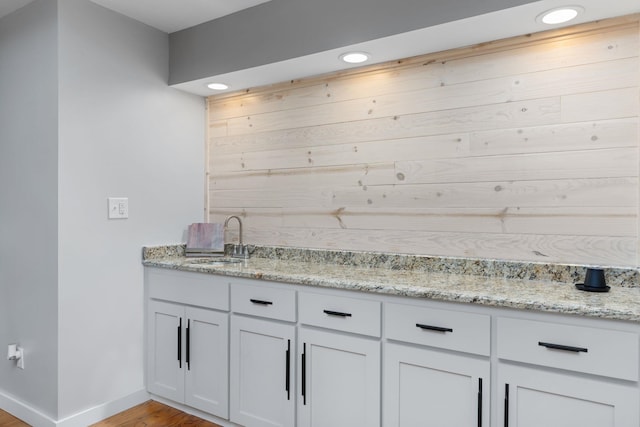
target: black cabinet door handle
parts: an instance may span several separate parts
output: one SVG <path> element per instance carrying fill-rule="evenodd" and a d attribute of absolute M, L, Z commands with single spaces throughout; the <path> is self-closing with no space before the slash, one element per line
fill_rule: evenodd
<path fill-rule="evenodd" d="M 250 302 L 254 304 L 263 305 L 272 305 L 273 303 L 274 302 L 264 300 L 254 299 L 250 299 Z"/>
<path fill-rule="evenodd" d="M 565 351 L 578 353 L 581 352 L 588 352 L 588 348 L 575 347 L 557 344 L 544 342 L 538 342 L 538 345 L 550 349 L 560 350 Z"/>
<path fill-rule="evenodd" d="M 332 316 L 345 317 L 351 317 L 352 315 L 351 313 L 347 313 L 343 312 L 328 310 L 323 310 L 325 314 Z"/>
<path fill-rule="evenodd" d="M 190 320 L 189 318 L 187 322 L 186 333 L 186 360 L 187 370 L 190 370 Z"/>
<path fill-rule="evenodd" d="M 453 332 L 453 329 L 449 328 L 434 326 L 416 323 L 416 327 L 420 328 L 420 329 L 446 333 L 447 332 Z"/>
<path fill-rule="evenodd" d="M 301 369 L 302 373 L 301 384 L 301 392 L 303 400 L 303 405 L 306 405 L 306 343 L 303 343 L 303 352 L 301 356 Z"/>
<path fill-rule="evenodd" d="M 285 365 L 286 369 L 285 378 L 285 389 L 287 393 L 287 400 L 290 400 L 290 352 L 291 342 L 289 339 L 288 342 L 286 353 L 286 358 Z"/>
<path fill-rule="evenodd" d="M 177 328 L 177 359 L 179 363 L 179 368 L 182 368 L 182 344 L 181 346 L 182 340 L 182 318 L 179 318 L 179 324 Z"/>
<path fill-rule="evenodd" d="M 505 388 L 504 409 L 504 427 L 508 427 L 509 423 L 509 384 L 505 384 Z"/>
<path fill-rule="evenodd" d="M 479 378 L 478 383 L 479 384 L 478 391 L 478 399 L 477 420 L 477 425 L 478 427 L 482 427 L 482 408 L 483 392 L 483 388 L 482 386 L 483 382 L 482 378 Z"/>

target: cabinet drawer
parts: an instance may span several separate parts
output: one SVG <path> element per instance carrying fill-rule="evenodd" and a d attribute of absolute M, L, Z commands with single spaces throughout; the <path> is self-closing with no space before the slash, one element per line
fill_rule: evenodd
<path fill-rule="evenodd" d="M 491 325 L 490 316 L 486 315 L 445 310 L 401 304 L 387 303 L 385 309 L 384 325 L 386 337 L 390 339 L 447 349 L 489 356 L 490 352 L 490 331 Z"/>
<path fill-rule="evenodd" d="M 353 298 L 301 292 L 299 296 L 299 312 L 300 322 L 309 325 L 378 337 L 381 335 L 381 303 L 377 301 L 364 300 Z"/>
<path fill-rule="evenodd" d="M 227 282 L 222 277 L 218 276 L 197 273 L 147 269 L 148 296 L 151 298 L 170 301 L 185 304 L 227 311 L 229 310 L 229 288 Z"/>
<path fill-rule="evenodd" d="M 267 284 L 253 285 L 249 285 L 241 283 L 231 283 L 231 307 L 233 312 L 274 319 L 292 322 L 296 322 L 296 313 L 295 290 L 291 289 L 270 288 Z"/>
<path fill-rule="evenodd" d="M 638 357 L 639 345 L 638 335 L 634 333 L 612 330 L 508 318 L 497 318 L 497 353 L 499 358 L 545 366 L 628 380 L 637 381 L 639 361 Z"/>

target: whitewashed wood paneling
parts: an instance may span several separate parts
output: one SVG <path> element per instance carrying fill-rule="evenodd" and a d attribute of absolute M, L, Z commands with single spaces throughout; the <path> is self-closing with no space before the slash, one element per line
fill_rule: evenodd
<path fill-rule="evenodd" d="M 629 16 L 465 48 L 217 97 L 208 99 L 209 128 L 207 161 L 209 221 L 220 222 L 233 213 L 244 216 L 246 242 L 259 244 L 553 262 L 608 264 L 618 266 L 638 266 L 638 239 L 640 75 L 640 42 L 638 16 Z"/>
<path fill-rule="evenodd" d="M 527 234 L 531 229 L 544 230 L 547 234 L 568 235 L 601 236 L 606 229 L 606 235 L 626 237 L 637 232 L 636 207 L 544 208 L 510 207 L 504 208 L 394 208 L 390 210 L 380 209 L 374 210 L 363 208 L 314 209 L 315 208 L 243 208 L 241 214 L 254 228 L 314 228 L 362 230 L 442 231 L 447 232 Z M 227 216 L 239 213 L 233 208 L 216 208 L 211 211 L 211 221 L 223 222 Z M 588 218 L 588 227 L 583 222 L 574 220 L 581 217 Z"/>

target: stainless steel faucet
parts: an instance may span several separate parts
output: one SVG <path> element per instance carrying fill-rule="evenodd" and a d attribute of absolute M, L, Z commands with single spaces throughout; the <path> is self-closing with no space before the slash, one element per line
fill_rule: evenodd
<path fill-rule="evenodd" d="M 242 258 L 246 259 L 250 257 L 249 251 L 247 245 L 243 245 L 243 233 L 242 222 L 239 216 L 232 215 L 232 216 L 227 217 L 224 223 L 224 230 L 226 231 L 228 228 L 228 224 L 231 219 L 235 219 L 238 221 L 239 229 L 239 241 L 237 245 L 235 244 L 232 245 L 231 257 L 236 258 Z"/>

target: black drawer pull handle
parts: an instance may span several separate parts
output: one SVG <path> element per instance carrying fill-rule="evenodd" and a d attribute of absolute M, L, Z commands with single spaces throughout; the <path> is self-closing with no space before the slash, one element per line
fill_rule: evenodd
<path fill-rule="evenodd" d="M 352 315 L 351 313 L 337 312 L 339 311 L 324 310 L 324 313 L 328 315 L 334 316 L 345 317 L 351 317 Z"/>
<path fill-rule="evenodd" d="M 576 347 L 568 346 L 557 344 L 543 342 L 539 342 L 538 345 L 541 346 L 545 347 L 549 349 L 561 350 L 566 351 L 579 353 L 580 352 L 588 352 L 587 348 Z"/>
<path fill-rule="evenodd" d="M 264 300 L 252 299 L 250 299 L 250 302 L 254 304 L 263 305 L 272 305 L 273 303 L 274 302 Z"/>
<path fill-rule="evenodd" d="M 441 332 L 445 333 L 448 332 L 453 332 L 453 329 L 449 328 L 440 327 L 416 323 L 416 327 L 426 330 Z"/>

